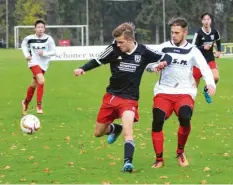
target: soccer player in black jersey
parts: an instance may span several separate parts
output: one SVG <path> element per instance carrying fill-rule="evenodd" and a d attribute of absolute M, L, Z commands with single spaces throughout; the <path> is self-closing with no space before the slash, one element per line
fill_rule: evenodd
<path fill-rule="evenodd" d="M 217 83 L 219 79 L 219 74 L 217 65 L 215 61 L 215 58 L 219 58 L 220 56 L 221 50 L 221 46 L 220 35 L 217 29 L 211 28 L 212 16 L 212 15 L 208 13 L 204 13 L 201 17 L 202 23 L 203 26 L 195 33 L 192 44 L 196 45 L 202 53 L 212 71 L 214 77 L 215 83 Z M 194 68 L 193 73 L 193 75 L 196 81 L 198 87 L 201 78 L 202 76 L 199 69 L 198 68 Z M 206 87 L 204 89 L 204 93 L 207 103 L 211 103 L 212 102 L 211 98 L 208 94 L 207 91 L 208 91 Z M 213 47 L 216 42 L 217 48 L 217 50 L 214 54 L 213 49 Z"/>
<path fill-rule="evenodd" d="M 132 163 L 135 146 L 133 136 L 133 123 L 139 120 L 138 110 L 139 88 L 142 75 L 148 63 L 158 62 L 159 68 L 163 68 L 170 64 L 172 59 L 171 56 L 163 53 L 150 50 L 144 45 L 140 44 L 135 41 L 134 30 L 134 25 L 130 23 L 123 23 L 113 30 L 112 34 L 115 40 L 114 43 L 108 46 L 98 59 L 91 60 L 80 68 L 74 70 L 74 74 L 77 76 L 82 75 L 87 71 L 100 66 L 102 64 L 110 64 L 111 75 L 109 85 L 106 90 L 107 91 L 103 98 L 102 104 L 99 111 L 96 123 L 94 134 L 96 137 L 100 137 L 104 135 L 108 135 L 108 143 L 110 144 L 116 141 L 117 138 L 123 130 L 124 140 L 125 140 L 124 149 L 124 163 L 122 171 L 131 172 L 134 168 Z M 114 124 L 113 121 L 121 117 L 122 122 L 122 126 L 118 124 Z"/>

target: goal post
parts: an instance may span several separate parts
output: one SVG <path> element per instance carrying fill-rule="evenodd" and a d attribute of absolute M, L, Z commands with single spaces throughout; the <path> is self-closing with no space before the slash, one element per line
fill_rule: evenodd
<path fill-rule="evenodd" d="M 66 36 L 65 40 L 66 39 L 70 39 L 74 42 L 73 43 L 72 45 L 77 46 L 82 46 L 86 45 L 87 46 L 89 42 L 88 41 L 88 37 L 89 33 L 88 32 L 87 25 L 46 25 L 46 33 L 47 33 L 53 37 L 56 43 L 58 43 L 58 40 L 63 39 L 64 39 L 64 31 L 61 32 L 63 33 L 58 34 L 58 32 L 56 32 L 56 37 L 51 33 L 49 32 L 53 32 L 52 29 L 62 29 L 60 30 L 69 29 L 76 29 L 71 32 L 72 31 L 67 31 L 69 32 L 69 36 Z M 14 27 L 14 44 L 15 48 L 20 48 L 21 46 L 22 39 L 28 35 L 33 33 L 34 26 L 30 25 L 19 25 Z M 20 32 L 21 29 L 27 30 L 25 29 L 31 30 L 30 33 L 24 34 L 25 35 L 19 34 L 23 31 Z M 71 38 L 66 38 L 69 37 Z M 75 37 L 74 35 L 75 33 Z"/>

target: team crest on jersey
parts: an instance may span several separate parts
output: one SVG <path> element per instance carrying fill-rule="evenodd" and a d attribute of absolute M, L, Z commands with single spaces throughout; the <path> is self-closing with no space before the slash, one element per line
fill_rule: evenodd
<path fill-rule="evenodd" d="M 212 35 L 210 36 L 211 40 L 214 40 L 214 35 Z"/>
<path fill-rule="evenodd" d="M 138 63 L 141 61 L 141 55 L 135 55 L 134 59 L 135 57 L 135 62 Z"/>

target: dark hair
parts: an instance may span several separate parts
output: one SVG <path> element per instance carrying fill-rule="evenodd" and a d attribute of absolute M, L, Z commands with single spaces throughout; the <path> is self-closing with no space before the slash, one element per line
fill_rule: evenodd
<path fill-rule="evenodd" d="M 168 23 L 170 27 L 173 26 L 181 26 L 183 28 L 187 28 L 188 27 L 188 23 L 186 19 L 181 17 L 176 17 L 178 18 L 173 18 L 169 20 L 169 23 Z"/>
<path fill-rule="evenodd" d="M 45 27 L 45 22 L 42 20 L 37 20 L 34 25 L 35 25 L 35 27 L 39 24 L 43 24 Z"/>
<path fill-rule="evenodd" d="M 125 38 L 130 38 L 135 39 L 135 28 L 134 24 L 129 22 L 124 22 L 126 23 L 123 23 L 116 28 L 114 29 L 112 33 L 113 37 L 118 37 L 122 35 L 124 35 Z"/>
<path fill-rule="evenodd" d="M 206 16 L 209 16 L 212 20 L 212 15 L 211 14 L 206 12 L 207 13 L 203 13 L 201 16 L 201 20 L 202 19 Z"/>

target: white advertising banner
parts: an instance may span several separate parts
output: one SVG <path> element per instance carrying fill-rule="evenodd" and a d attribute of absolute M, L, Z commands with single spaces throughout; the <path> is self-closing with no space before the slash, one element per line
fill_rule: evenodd
<path fill-rule="evenodd" d="M 104 50 L 107 46 L 70 46 L 72 47 L 67 46 L 69 47 L 56 47 L 56 57 L 52 57 L 51 60 L 87 60 L 97 58 Z"/>
<path fill-rule="evenodd" d="M 52 57 L 51 60 L 55 61 L 74 60 L 88 60 L 96 58 L 104 51 L 107 46 L 70 46 L 67 47 L 56 47 L 56 57 Z M 146 45 L 149 47 L 153 49 L 156 49 L 156 45 Z"/>
<path fill-rule="evenodd" d="M 56 61 L 61 61 L 70 60 L 68 61 L 75 60 L 80 61 L 93 59 L 98 57 L 104 50 L 107 46 L 107 45 L 103 46 L 74 46 L 60 47 L 56 47 L 56 51 L 57 55 L 56 57 L 52 57 L 51 60 Z M 223 43 L 222 46 L 222 56 L 233 56 L 233 43 Z M 147 45 L 147 47 L 148 47 L 155 50 L 158 49 L 158 45 Z"/>

